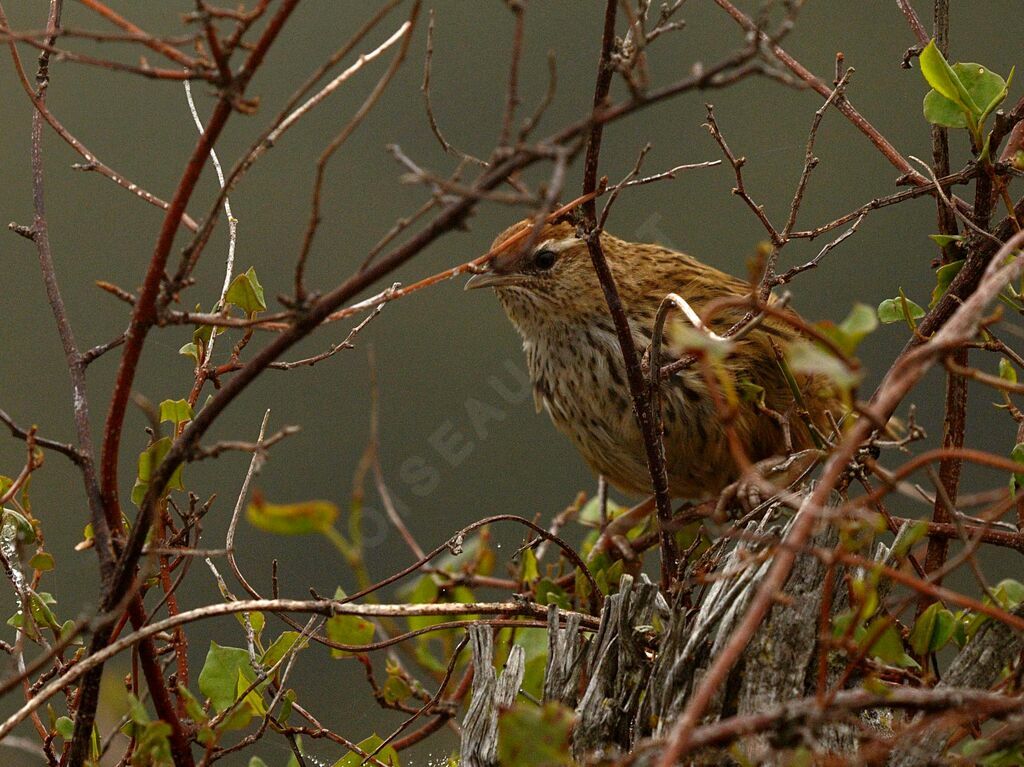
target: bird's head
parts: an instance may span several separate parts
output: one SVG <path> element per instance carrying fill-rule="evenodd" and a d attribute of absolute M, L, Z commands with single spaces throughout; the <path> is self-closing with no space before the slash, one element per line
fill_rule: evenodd
<path fill-rule="evenodd" d="M 561 308 L 579 313 L 593 306 L 596 311 L 604 305 L 601 289 L 591 262 L 586 241 L 579 236 L 573 224 L 564 221 L 545 224 L 533 238 L 528 235 L 534 223 L 527 218 L 508 228 L 495 239 L 492 250 L 512 238 L 521 237 L 520 241 L 495 256 L 485 270 L 471 277 L 465 286 L 466 290 L 488 287 L 494 288 L 503 305 L 512 314 L 519 308 L 553 312 Z M 620 254 L 617 239 L 602 233 L 601 238 L 607 259 L 615 272 Z"/>

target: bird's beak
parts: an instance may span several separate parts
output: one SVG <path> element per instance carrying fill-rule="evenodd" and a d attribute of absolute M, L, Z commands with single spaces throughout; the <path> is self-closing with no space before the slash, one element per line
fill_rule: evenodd
<path fill-rule="evenodd" d="M 522 275 L 518 274 L 501 274 L 491 270 L 473 275 L 464 285 L 464 290 L 470 290 L 489 287 L 500 287 L 520 284 L 523 280 Z"/>

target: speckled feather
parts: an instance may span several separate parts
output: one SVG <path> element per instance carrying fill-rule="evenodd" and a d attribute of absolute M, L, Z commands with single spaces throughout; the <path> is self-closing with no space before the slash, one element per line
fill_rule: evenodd
<path fill-rule="evenodd" d="M 557 428 L 570 438 L 593 470 L 627 493 L 648 494 L 651 486 L 642 438 L 635 422 L 618 340 L 586 246 L 569 222 L 545 225 L 528 253 L 512 251 L 493 260 L 489 274 L 502 282 L 494 286 L 500 303 L 521 335 L 538 410 L 546 409 Z M 669 291 L 679 294 L 698 311 L 716 297 L 749 295 L 750 285 L 693 258 L 658 245 L 629 243 L 603 232 L 601 241 L 639 350 L 648 348 L 658 306 Z M 737 470 L 729 450 L 725 430 L 698 368 L 694 367 L 677 374 L 663 385 L 661 399 L 670 492 L 676 497 L 701 498 L 712 495 L 737 478 Z M 724 365 L 734 381 L 750 381 L 764 388 L 767 408 L 792 416 L 795 402 L 768 338 L 785 341 L 796 335 L 786 323 L 767 321 L 736 344 Z M 743 402 L 733 423 L 749 457 L 755 461 L 785 453 L 784 435 L 778 423 L 751 403 Z M 799 382 L 814 421 L 824 426 L 824 410 L 836 406 L 812 382 Z M 744 310 L 738 307 L 721 313 L 711 325 L 721 332 L 743 316 Z M 793 417 L 792 442 L 796 450 L 812 446 L 808 431 Z M 673 313 L 666 331 L 666 356 L 671 354 L 672 324 L 686 322 Z M 530 223 L 521 221 L 498 236 L 496 245 Z M 536 255 L 546 250 L 555 254 L 553 265 L 540 264 Z"/>

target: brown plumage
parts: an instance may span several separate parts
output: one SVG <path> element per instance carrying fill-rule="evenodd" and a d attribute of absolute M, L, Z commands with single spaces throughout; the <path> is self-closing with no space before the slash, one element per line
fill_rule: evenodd
<path fill-rule="evenodd" d="M 635 422 L 618 340 L 586 245 L 569 222 L 544 225 L 529 252 L 514 248 L 492 260 L 488 271 L 471 278 L 466 288 L 491 287 L 522 337 L 538 410 L 545 408 L 556 426 L 572 440 L 593 470 L 627 493 L 649 494 L 651 485 L 641 434 Z M 710 301 L 721 297 L 750 295 L 750 285 L 693 258 L 658 245 L 629 243 L 604 232 L 600 239 L 640 352 L 649 346 L 658 306 L 668 293 L 676 292 L 699 313 Z M 699 369 L 695 365 L 675 375 L 661 386 L 661 402 L 670 493 L 675 497 L 704 498 L 715 494 L 738 477 L 723 424 Z M 724 366 L 735 383 L 747 381 L 763 387 L 766 407 L 790 417 L 793 449 L 813 448 L 810 434 L 794 412 L 794 399 L 769 339 L 783 344 L 797 335 L 786 322 L 768 319 L 736 343 Z M 753 462 L 787 453 L 781 425 L 751 401 L 742 400 L 733 423 L 747 455 Z M 815 422 L 826 429 L 824 410 L 835 406 L 829 395 L 811 382 L 800 381 L 803 397 Z M 663 363 L 682 351 L 678 344 L 679 328 L 689 324 L 674 310 L 667 323 Z M 710 326 L 721 333 L 743 317 L 746 309 L 735 306 L 717 315 Z M 532 223 L 523 220 L 496 238 L 496 245 Z"/>

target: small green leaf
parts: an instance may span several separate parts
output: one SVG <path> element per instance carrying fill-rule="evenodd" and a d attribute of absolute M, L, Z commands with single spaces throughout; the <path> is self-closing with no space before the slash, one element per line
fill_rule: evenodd
<path fill-rule="evenodd" d="M 929 529 L 929 523 L 925 520 L 917 520 L 917 521 L 905 523 L 900 529 L 896 539 L 893 544 L 890 554 L 897 559 L 901 559 L 907 556 L 910 551 L 927 533 Z"/>
<path fill-rule="evenodd" d="M 55 723 L 55 730 L 65 741 L 69 741 L 73 737 L 74 724 L 73 720 L 67 716 L 60 716 Z"/>
<path fill-rule="evenodd" d="M 1006 609 L 1014 609 L 1024 602 L 1024 584 L 1014 579 L 1007 578 L 999 582 L 993 592 L 1002 608 Z"/>
<path fill-rule="evenodd" d="M 948 245 L 955 243 L 963 242 L 965 239 L 963 235 L 932 234 L 927 236 L 932 240 L 941 248 L 943 248 Z"/>
<path fill-rule="evenodd" d="M 919 62 L 922 74 L 928 83 L 933 89 L 946 98 L 964 108 L 972 106 L 964 100 L 965 90 L 956 73 L 939 50 L 933 38 L 922 51 L 919 57 Z"/>
<path fill-rule="evenodd" d="M 749 380 L 744 379 L 737 381 L 737 388 L 743 401 L 749 402 L 760 408 L 766 407 L 766 402 L 765 400 L 766 392 L 765 388 Z"/>
<path fill-rule="evenodd" d="M 257 715 L 262 716 L 266 714 L 266 708 L 262 697 L 258 691 L 258 687 L 252 687 L 252 682 L 241 667 L 237 670 L 236 687 L 236 700 L 244 698 L 243 705 L 248 707 Z"/>
<path fill-rule="evenodd" d="M 181 355 L 191 357 L 197 364 L 199 361 L 199 351 L 197 345 L 193 342 L 188 342 L 179 349 L 179 354 Z"/>
<path fill-rule="evenodd" d="M 36 540 L 36 532 L 34 526 L 23 514 L 11 509 L 3 508 L 0 512 L 0 527 L 6 537 L 12 538 L 23 544 L 33 544 Z"/>
<path fill-rule="evenodd" d="M 61 625 L 50 606 L 57 604 L 57 600 L 49 592 L 36 592 L 29 596 L 29 606 L 35 626 L 49 628 L 57 632 L 61 631 Z M 7 625 L 21 629 L 25 628 L 24 615 L 20 607 L 13 616 L 7 620 Z M 33 637 L 38 636 L 33 633 Z"/>
<path fill-rule="evenodd" d="M 251 266 L 248 271 L 235 277 L 225 294 L 225 301 L 236 306 L 248 315 L 251 315 L 266 309 L 264 291 L 253 268 Z"/>
<path fill-rule="evenodd" d="M 281 700 L 281 704 L 278 715 L 278 721 L 282 724 L 287 725 L 294 703 L 297 699 L 297 695 L 293 689 L 289 688 L 283 693 Z"/>
<path fill-rule="evenodd" d="M 538 604 L 544 605 L 555 604 L 562 609 L 567 610 L 571 610 L 571 602 L 568 593 L 549 579 L 543 577 L 537 584 L 535 591 L 535 597 Z"/>
<path fill-rule="evenodd" d="M 589 527 L 598 527 L 602 522 L 600 503 L 600 498 L 596 495 L 587 501 L 582 508 L 577 518 L 578 522 Z M 616 516 L 626 511 L 626 507 L 621 506 L 609 498 L 606 500 L 607 506 L 606 508 L 608 519 L 612 519 Z"/>
<path fill-rule="evenodd" d="M 532 548 L 526 548 L 522 555 L 522 560 L 520 574 L 520 581 L 525 584 L 531 584 L 538 580 L 540 576 L 536 556 Z"/>
<path fill-rule="evenodd" d="M 262 656 L 261 663 L 269 669 L 276 664 L 294 647 L 301 636 L 299 632 L 293 631 L 284 631 L 271 645 Z M 306 646 L 307 642 L 303 639 L 303 643 L 298 647 L 296 651 L 300 650 Z"/>
<path fill-rule="evenodd" d="M 248 763 L 248 767 L 269 767 L 260 757 L 256 756 L 251 756 Z"/>
<path fill-rule="evenodd" d="M 266 504 L 261 494 L 256 493 L 246 512 L 247 519 L 256 527 L 267 532 L 286 535 L 295 535 L 321 532 L 332 526 L 339 513 L 338 506 L 328 501 L 318 500 L 287 504 Z"/>
<path fill-rule="evenodd" d="M 935 602 L 923 611 L 915 623 L 909 638 L 911 647 L 919 657 L 939 650 L 946 645 L 953 636 L 957 622 L 952 612 L 944 608 L 941 603 Z"/>
<path fill-rule="evenodd" d="M 924 317 L 926 313 L 924 309 L 914 302 L 904 297 L 897 297 L 882 301 L 879 305 L 877 313 L 879 321 L 886 325 L 898 322 L 910 322 Z"/>
<path fill-rule="evenodd" d="M 29 564 L 32 568 L 41 571 L 49 571 L 55 569 L 55 561 L 53 556 L 47 552 L 43 551 L 39 551 L 30 559 Z"/>
<path fill-rule="evenodd" d="M 176 429 L 183 423 L 190 421 L 194 418 L 194 413 L 192 407 L 185 399 L 173 400 L 168 399 L 160 402 L 160 423 L 168 421 L 173 423 Z"/>
<path fill-rule="evenodd" d="M 931 90 L 926 95 L 923 102 L 923 114 L 928 123 L 941 127 L 955 129 L 968 129 L 968 121 L 965 109 L 955 102 L 945 97 L 935 90 Z"/>
<path fill-rule="evenodd" d="M 1020 464 L 1024 464 L 1024 443 L 1018 443 L 1012 450 L 1010 456 L 1012 460 Z M 1011 494 L 1015 492 L 1018 487 L 1024 487 L 1024 470 L 1021 472 L 1013 474 L 1010 481 L 1010 488 Z"/>
<path fill-rule="evenodd" d="M 198 724 L 203 724 L 207 722 L 208 717 L 201 704 L 189 689 L 178 682 L 177 689 L 178 694 L 184 702 L 186 712 L 193 721 Z"/>
<path fill-rule="evenodd" d="M 140 507 L 148 490 L 151 476 L 170 450 L 172 445 L 172 439 L 165 437 L 154 442 L 141 453 L 138 460 L 138 473 L 136 482 L 132 492 L 131 500 Z M 182 480 L 183 464 L 180 464 L 175 470 L 168 481 L 163 493 L 164 496 L 172 489 L 183 490 L 184 486 Z"/>
<path fill-rule="evenodd" d="M 939 267 L 936 271 L 936 285 L 933 291 L 929 308 L 934 307 L 939 301 L 948 288 L 955 277 L 963 266 L 964 261 L 961 259 Z"/>
<path fill-rule="evenodd" d="M 254 678 L 248 653 L 245 649 L 222 646 L 212 641 L 202 670 L 199 676 L 199 689 L 203 696 L 209 699 L 215 710 L 219 713 L 224 711 L 236 701 L 238 693 L 238 681 L 240 672 L 244 677 L 248 673 L 250 684 Z"/>
<path fill-rule="evenodd" d="M 806 375 L 820 376 L 832 382 L 840 391 L 848 392 L 860 382 L 860 373 L 851 370 L 839 359 L 830 352 L 813 343 L 802 341 L 789 344 L 787 351 L 787 361 L 794 372 Z"/>
<path fill-rule="evenodd" d="M 388 670 L 388 675 L 382 687 L 382 690 L 385 701 L 390 705 L 394 705 L 402 702 L 410 697 L 413 693 L 412 689 L 405 678 L 399 673 L 397 667 L 391 666 Z"/>
<path fill-rule="evenodd" d="M 1018 380 L 1016 371 L 1012 364 L 1006 358 L 1000 358 L 999 363 L 999 377 L 1011 383 L 1016 384 Z"/>
<path fill-rule="evenodd" d="M 860 303 L 855 303 L 849 314 L 837 327 L 842 341 L 841 346 L 848 354 L 853 354 L 862 340 L 877 328 L 878 322 L 875 312 L 867 305 Z"/>
<path fill-rule="evenodd" d="M 358 615 L 338 615 L 329 618 L 326 622 L 327 633 L 329 638 L 336 643 L 347 645 L 362 645 L 369 644 L 374 637 L 376 625 Z M 331 648 L 331 657 L 340 658 L 352 656 L 353 652 Z M 335 600 L 342 599 L 346 596 L 344 590 L 337 588 L 334 596 Z"/>
<path fill-rule="evenodd" d="M 878 615 L 865 629 L 864 636 L 866 638 L 874 635 L 876 631 L 881 631 L 868 650 L 871 654 L 884 662 L 904 668 L 920 666 L 905 652 L 902 640 L 896 627 L 890 624 L 883 629 L 879 628 L 882 622 L 890 622 L 889 618 L 884 615 Z"/>
<path fill-rule="evenodd" d="M 390 745 L 379 751 L 374 758 L 381 763 L 390 767 L 400 767 L 400 761 L 397 753 Z M 356 744 L 366 755 L 373 754 L 382 745 L 383 739 L 375 734 Z M 348 755 L 334 763 L 333 767 L 361 767 L 366 759 L 358 753 L 349 751 Z"/>

